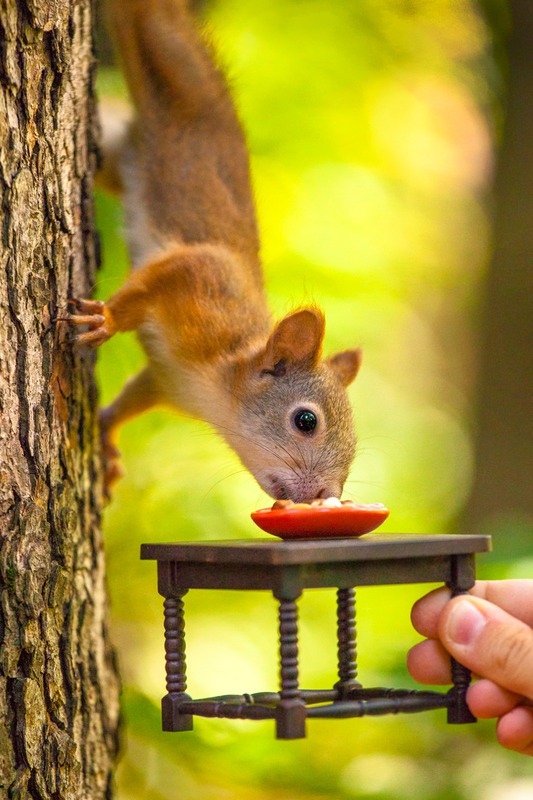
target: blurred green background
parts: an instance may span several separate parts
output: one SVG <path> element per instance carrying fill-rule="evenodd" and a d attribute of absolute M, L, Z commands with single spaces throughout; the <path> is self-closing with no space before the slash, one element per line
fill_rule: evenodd
<path fill-rule="evenodd" d="M 493 508 L 490 516 L 468 512 L 479 473 L 479 438 L 485 435 L 479 398 L 483 388 L 484 306 L 492 262 L 491 189 L 497 146 L 504 140 L 504 108 L 507 96 L 509 13 L 504 0 L 350 0 L 334 3 L 329 0 L 216 0 L 205 7 L 205 19 L 226 68 L 249 140 L 268 288 L 273 311 L 279 316 L 303 300 L 316 299 L 327 311 L 326 351 L 363 345 L 365 365 L 351 390 L 359 439 L 358 453 L 344 496 L 388 505 L 392 511 L 383 531 L 436 533 L 472 530 L 494 533 L 502 546 L 478 561 L 480 577 L 531 576 L 531 520 L 526 510 Z M 120 439 L 126 473 L 104 515 L 113 630 L 123 677 L 124 741 L 117 781 L 117 800 L 305 800 L 330 799 L 524 800 L 533 796 L 530 760 L 502 750 L 495 742 L 493 722 L 448 728 L 442 712 L 376 719 L 309 722 L 306 741 L 276 742 L 272 723 L 196 720 L 194 733 L 161 734 L 159 702 L 164 690 L 162 603 L 156 591 L 155 564 L 138 560 L 141 542 L 259 537 L 248 512 L 270 502 L 230 451 L 204 424 L 164 412 L 153 412 L 126 425 Z M 188 677 L 192 697 L 277 688 L 276 604 L 268 594 L 191 592 L 186 597 Z M 409 622 L 410 605 L 429 587 L 364 588 L 358 591 L 359 677 L 365 685 L 414 686 L 405 669 L 405 652 L 418 639 Z M 316 590 L 301 599 L 301 683 L 308 688 L 328 687 L 335 679 L 335 592 Z M 120 284 L 127 270 L 120 205 L 101 193 L 96 202 L 104 259 L 97 286 L 98 297 L 107 298 Z M 109 402 L 144 360 L 133 336 L 115 337 L 99 352 L 98 371 L 102 403 Z M 112 67 L 100 70 L 100 94 L 124 94 L 121 78 Z M 513 540 L 499 535 L 513 528 Z"/>

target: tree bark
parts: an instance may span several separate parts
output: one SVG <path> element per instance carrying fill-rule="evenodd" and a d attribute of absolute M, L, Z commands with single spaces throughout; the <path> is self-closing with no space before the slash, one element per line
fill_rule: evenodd
<path fill-rule="evenodd" d="M 71 348 L 67 323 L 56 323 L 70 296 L 90 294 L 96 266 L 96 241 L 93 231 L 92 181 L 95 163 L 95 134 L 91 0 L 0 0 L 0 300 L 2 317 L 0 331 L 0 796 L 9 800 L 98 800 L 111 797 L 111 771 L 117 748 L 118 706 L 118 676 L 107 632 L 104 559 L 100 527 L 101 486 L 95 410 L 97 398 L 93 376 L 94 356 Z"/>
<path fill-rule="evenodd" d="M 533 282 L 532 278 L 533 248 L 533 159 L 532 155 L 533 115 L 531 100 L 533 93 L 533 14 L 530 0 L 512 0 L 512 32 L 509 44 L 509 83 L 504 142 L 500 154 L 495 186 L 494 251 L 487 277 L 476 420 L 476 472 L 473 488 L 461 526 L 463 530 L 483 530 L 496 536 L 496 549 L 501 550 L 509 540 L 515 550 L 519 547 L 530 551 L 533 526 L 533 414 L 531 410 L 533 379 Z"/>

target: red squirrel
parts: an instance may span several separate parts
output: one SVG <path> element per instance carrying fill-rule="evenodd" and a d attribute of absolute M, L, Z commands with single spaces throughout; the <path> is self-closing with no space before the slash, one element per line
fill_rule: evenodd
<path fill-rule="evenodd" d="M 114 34 L 136 113 L 129 125 L 104 136 L 104 176 L 107 186 L 123 194 L 132 271 L 122 287 L 106 302 L 77 298 L 69 321 L 88 328 L 76 336 L 77 344 L 98 347 L 117 332 L 136 330 L 148 358 L 147 366 L 125 386 L 122 392 L 100 415 L 104 456 L 108 459 L 106 478 L 108 487 L 119 474 L 115 441 L 117 429 L 125 420 L 158 404 L 169 404 L 210 423 L 229 444 L 266 493 L 275 498 L 304 502 L 320 497 L 340 497 L 356 449 L 351 410 L 345 388 L 360 370 L 361 349 L 352 349 L 321 359 L 325 315 L 316 307 L 299 308 L 273 324 L 264 291 L 258 234 L 245 139 L 224 79 L 199 34 L 185 0 L 113 0 L 111 10 Z"/>

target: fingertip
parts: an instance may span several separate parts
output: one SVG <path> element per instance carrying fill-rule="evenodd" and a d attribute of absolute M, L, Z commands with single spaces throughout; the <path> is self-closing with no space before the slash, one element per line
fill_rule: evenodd
<path fill-rule="evenodd" d="M 498 718 L 507 714 L 521 702 L 522 696 L 507 690 L 487 679 L 480 679 L 471 685 L 468 690 L 467 697 L 468 706 L 472 712 L 477 718 L 482 719 Z"/>
<path fill-rule="evenodd" d="M 445 685 L 451 682 L 450 658 L 440 643 L 435 640 L 430 639 L 418 643 L 407 653 L 407 668 L 410 675 L 417 681 L 422 684 L 437 685 Z"/>
<path fill-rule="evenodd" d="M 503 747 L 529 755 L 533 755 L 533 709 L 522 706 L 517 706 L 508 713 L 501 717 L 497 725 L 496 733 L 498 741 Z"/>
<path fill-rule="evenodd" d="M 422 635 L 429 638 L 437 638 L 438 634 L 438 624 L 439 618 L 451 595 L 450 591 L 445 588 L 440 588 L 430 592 L 423 597 L 416 601 L 411 611 L 411 621 L 414 628 Z"/>
<path fill-rule="evenodd" d="M 456 648 L 463 649 L 472 645 L 479 637 L 488 620 L 483 607 L 485 602 L 467 595 L 462 595 L 451 599 L 444 610 L 438 621 L 438 635 L 453 655 L 457 657 Z M 472 665 L 466 662 L 466 666 Z"/>

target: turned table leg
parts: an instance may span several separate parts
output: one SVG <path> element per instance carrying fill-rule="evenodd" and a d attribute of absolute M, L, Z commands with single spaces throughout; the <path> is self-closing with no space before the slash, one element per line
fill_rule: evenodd
<path fill-rule="evenodd" d="M 357 680 L 356 616 L 356 592 L 354 588 L 346 588 L 337 590 L 337 615 L 338 675 L 339 679 L 334 687 L 338 691 L 339 699 L 348 699 L 353 690 L 361 688 L 361 684 Z"/>
<path fill-rule="evenodd" d="M 476 718 L 469 709 L 466 700 L 467 691 L 471 681 L 471 673 L 469 669 L 458 662 L 452 656 L 451 661 L 451 669 L 453 686 L 449 693 L 450 703 L 448 707 L 447 721 L 451 724 L 462 724 L 476 722 Z M 475 567 L 473 555 L 452 556 L 452 576 L 448 584 L 453 597 L 466 594 L 475 582 Z"/>
<path fill-rule="evenodd" d="M 300 692 L 298 674 L 298 615 L 296 598 L 278 597 L 279 603 L 279 645 L 280 667 L 280 700 L 276 715 L 276 735 L 278 739 L 291 739 L 304 738 L 306 734 L 305 725 L 306 713 L 306 707 Z"/>
<path fill-rule="evenodd" d="M 186 683 L 185 639 L 184 620 L 184 608 L 183 597 L 187 590 L 181 593 L 165 599 L 164 604 L 166 682 L 167 694 L 162 700 L 162 717 L 163 731 L 179 731 L 192 730 L 193 726 L 192 716 L 188 714 L 180 714 L 180 704 L 191 698 L 185 693 Z"/>

